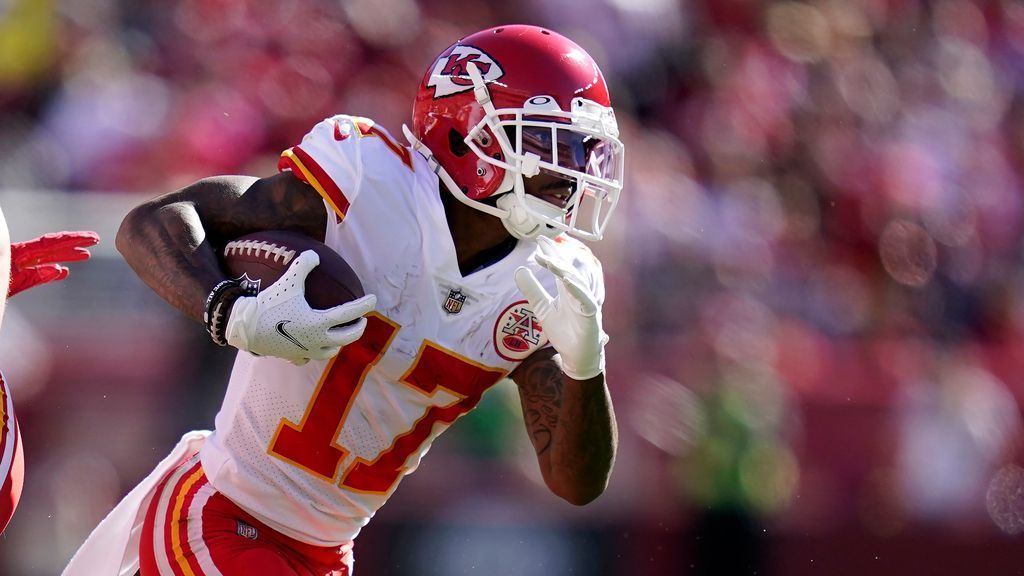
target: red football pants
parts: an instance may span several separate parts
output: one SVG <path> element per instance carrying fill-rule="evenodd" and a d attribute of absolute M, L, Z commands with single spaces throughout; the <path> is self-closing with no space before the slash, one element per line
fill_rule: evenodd
<path fill-rule="evenodd" d="M 340 547 L 319 547 L 300 542 L 282 535 L 254 518 L 218 492 L 209 484 L 196 455 L 169 474 L 157 488 L 147 512 L 140 543 L 141 576 L 351 576 L 352 542 Z"/>

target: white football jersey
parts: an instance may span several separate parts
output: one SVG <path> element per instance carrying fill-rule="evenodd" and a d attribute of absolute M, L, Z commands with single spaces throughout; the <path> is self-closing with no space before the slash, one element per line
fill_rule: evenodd
<path fill-rule="evenodd" d="M 329 546 L 351 541 L 392 493 L 403 476 L 413 471 L 435 437 L 477 404 L 483 393 L 548 341 L 512 277 L 518 266 L 530 267 L 552 295 L 557 293 L 554 276 L 536 264 L 534 241 L 520 241 L 508 256 L 463 278 L 442 205 L 437 178 L 421 155 L 395 142 L 389 134 L 366 119 L 339 115 L 317 124 L 300 144 L 282 153 L 281 165 L 317 189 L 329 212 L 325 243 L 341 254 L 359 276 L 366 292 L 376 294 L 377 304 L 362 338 L 328 361 L 312 361 L 300 367 L 276 358 L 238 354 L 214 432 L 202 450 L 202 466 L 215 488 L 262 521 L 290 537 L 315 545 Z M 557 241 L 602 301 L 604 292 L 600 264 L 581 242 L 562 236 Z"/>

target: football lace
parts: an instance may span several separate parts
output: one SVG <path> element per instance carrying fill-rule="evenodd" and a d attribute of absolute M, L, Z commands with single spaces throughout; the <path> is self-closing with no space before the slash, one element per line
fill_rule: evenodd
<path fill-rule="evenodd" d="M 296 254 L 295 250 L 266 241 L 251 240 L 239 241 L 235 240 L 228 243 L 225 248 L 225 256 L 236 255 L 242 255 L 249 256 L 255 254 L 256 257 L 262 257 L 271 258 L 276 262 L 278 261 L 287 266 Z"/>

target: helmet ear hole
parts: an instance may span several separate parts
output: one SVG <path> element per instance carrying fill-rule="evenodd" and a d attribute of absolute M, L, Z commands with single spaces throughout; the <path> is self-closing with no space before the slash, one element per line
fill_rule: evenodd
<path fill-rule="evenodd" d="M 448 141 L 449 147 L 453 154 L 458 157 L 464 156 L 471 151 L 465 143 L 463 135 L 453 128 L 448 132 Z"/>

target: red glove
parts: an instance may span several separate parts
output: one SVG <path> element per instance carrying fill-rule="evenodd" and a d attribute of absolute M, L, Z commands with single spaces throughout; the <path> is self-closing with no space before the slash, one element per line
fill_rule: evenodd
<path fill-rule="evenodd" d="M 56 262 L 65 262 L 86 260 L 91 256 L 86 247 L 98 244 L 99 236 L 93 231 L 63 231 L 46 234 L 32 240 L 11 244 L 11 273 L 8 297 L 40 284 L 62 280 L 68 276 L 69 270 Z"/>

